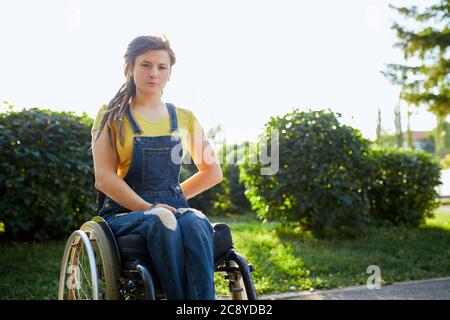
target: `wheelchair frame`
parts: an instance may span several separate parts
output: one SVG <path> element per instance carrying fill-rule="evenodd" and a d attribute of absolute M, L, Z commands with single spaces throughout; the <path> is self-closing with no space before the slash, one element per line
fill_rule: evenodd
<path fill-rule="evenodd" d="M 115 300 L 119 299 L 130 300 L 153 300 L 165 298 L 164 294 L 158 285 L 158 280 L 153 273 L 148 254 L 139 251 L 132 259 L 122 259 L 124 253 L 119 250 L 118 240 L 114 237 L 113 233 L 105 220 L 96 215 L 93 219 L 83 224 L 80 229 L 73 232 L 67 241 L 61 266 L 58 296 L 59 300 L 95 299 Z M 256 300 L 257 297 L 251 274 L 253 267 L 238 253 L 234 250 L 228 225 L 219 223 L 213 225 L 215 231 L 221 229 L 229 233 L 229 244 L 220 256 L 215 256 L 215 272 L 222 272 L 229 285 L 229 290 L 232 300 Z"/>

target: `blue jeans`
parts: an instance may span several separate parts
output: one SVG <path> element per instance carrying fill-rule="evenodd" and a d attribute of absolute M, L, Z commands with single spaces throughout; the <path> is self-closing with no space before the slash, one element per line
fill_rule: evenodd
<path fill-rule="evenodd" d="M 180 208 L 174 213 L 164 208 L 157 207 L 145 212 L 141 211 L 104 216 L 116 237 L 128 234 L 140 234 L 146 239 L 147 247 L 157 275 L 167 299 L 188 300 L 215 300 L 214 283 L 214 267 L 213 242 L 214 232 L 211 224 L 207 218 L 202 212 L 192 208 Z"/>

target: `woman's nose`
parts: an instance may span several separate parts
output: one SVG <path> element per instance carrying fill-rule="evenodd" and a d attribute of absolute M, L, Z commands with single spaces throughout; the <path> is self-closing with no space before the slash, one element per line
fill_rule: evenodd
<path fill-rule="evenodd" d="M 149 76 L 152 77 L 157 77 L 158 75 L 158 70 L 156 68 L 152 68 L 149 72 Z"/>

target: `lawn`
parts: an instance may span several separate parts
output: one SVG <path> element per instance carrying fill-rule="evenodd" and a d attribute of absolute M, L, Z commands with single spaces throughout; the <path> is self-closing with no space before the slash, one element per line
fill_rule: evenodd
<path fill-rule="evenodd" d="M 254 280 L 258 295 L 271 293 L 313 289 L 342 287 L 366 283 L 369 276 L 366 269 L 370 265 L 379 265 L 383 284 L 387 284 L 392 282 L 450 276 L 450 213 L 438 211 L 433 219 L 428 219 L 425 226 L 418 228 L 371 228 L 367 236 L 363 238 L 350 240 L 317 240 L 298 230 L 288 230 L 279 223 L 259 223 L 252 214 L 241 216 L 231 216 L 216 218 L 211 218 L 212 222 L 223 221 L 231 226 L 236 249 L 251 263 L 255 265 Z M 0 242 L 0 299 L 56 299 L 59 271 L 65 240 L 36 243 Z M 219 295 L 225 294 L 227 288 L 223 278 L 216 274 L 216 290 Z"/>

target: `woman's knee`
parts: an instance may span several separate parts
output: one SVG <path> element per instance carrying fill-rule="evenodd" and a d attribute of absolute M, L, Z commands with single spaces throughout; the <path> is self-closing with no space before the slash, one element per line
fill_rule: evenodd
<path fill-rule="evenodd" d="M 191 208 L 186 212 L 184 213 L 182 218 L 179 220 L 181 225 L 183 229 L 191 229 L 195 230 L 199 228 L 204 228 L 205 226 L 209 229 L 213 229 L 209 221 L 205 215 L 200 211 L 196 209 Z"/>
<path fill-rule="evenodd" d="M 175 230 L 177 227 L 177 220 L 174 215 L 169 209 L 158 207 L 154 208 L 152 208 L 152 209 L 145 212 L 148 221 L 151 221 L 151 223 L 157 222 L 167 229 L 171 230 Z"/>

